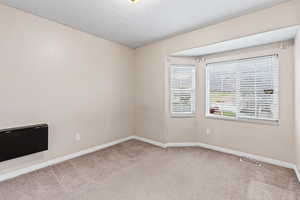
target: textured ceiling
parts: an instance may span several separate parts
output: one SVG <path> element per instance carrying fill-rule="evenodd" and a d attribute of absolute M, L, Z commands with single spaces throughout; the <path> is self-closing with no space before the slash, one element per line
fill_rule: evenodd
<path fill-rule="evenodd" d="M 189 31 L 245 14 L 250 12 L 269 7 L 289 0 L 141 0 L 140 3 L 133 4 L 126 0 L 29 0 L 0 0 L 1 3 L 47 18 L 72 27 L 95 35 L 105 39 L 120 43 L 133 48 L 140 47 L 146 44 Z"/>

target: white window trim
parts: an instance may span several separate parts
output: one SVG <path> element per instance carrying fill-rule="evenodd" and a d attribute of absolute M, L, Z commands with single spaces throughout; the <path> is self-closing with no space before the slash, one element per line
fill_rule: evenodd
<path fill-rule="evenodd" d="M 196 99 L 197 95 L 196 96 L 197 90 L 197 65 L 195 64 L 171 64 L 171 62 L 168 66 L 168 90 L 169 96 L 168 94 L 169 100 L 168 102 L 169 106 L 169 117 L 172 118 L 194 118 L 196 117 L 197 101 Z M 171 99 L 172 101 L 171 94 L 172 96 L 171 79 L 171 71 L 172 66 L 185 67 L 194 67 L 195 69 L 195 74 L 194 79 L 195 77 L 194 84 L 194 92 L 192 93 L 193 95 L 193 113 L 173 113 L 172 110 L 172 106 Z"/>
<path fill-rule="evenodd" d="M 213 119 L 229 121 L 242 122 L 250 123 L 263 124 L 278 126 L 280 125 L 280 108 L 281 110 L 280 101 L 280 54 L 278 53 L 271 53 L 267 54 L 259 55 L 247 56 L 237 57 L 226 59 L 219 59 L 211 61 L 207 61 L 204 63 L 205 69 L 205 118 L 209 119 Z M 258 119 L 252 119 L 234 118 L 230 117 L 222 116 L 211 115 L 208 111 L 208 105 L 209 99 L 208 101 L 209 82 L 207 70 L 208 70 L 208 64 L 231 61 L 238 60 L 250 59 L 253 58 L 265 57 L 268 56 L 277 56 L 278 58 L 279 77 L 278 80 L 278 99 L 279 101 L 278 120 Z"/>

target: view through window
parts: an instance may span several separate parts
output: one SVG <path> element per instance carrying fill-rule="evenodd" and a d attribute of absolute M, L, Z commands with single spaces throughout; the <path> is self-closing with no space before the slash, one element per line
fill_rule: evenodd
<path fill-rule="evenodd" d="M 228 61 L 224 62 L 210 63 L 206 65 L 206 116 L 227 119 L 234 119 L 261 120 L 279 122 L 279 72 L 278 55 L 273 55 L 271 56 L 267 56 L 238 60 Z"/>
<path fill-rule="evenodd" d="M 190 116 L 195 114 L 195 79 L 196 67 L 193 65 L 171 65 L 170 68 L 170 111 L 172 116 Z"/>

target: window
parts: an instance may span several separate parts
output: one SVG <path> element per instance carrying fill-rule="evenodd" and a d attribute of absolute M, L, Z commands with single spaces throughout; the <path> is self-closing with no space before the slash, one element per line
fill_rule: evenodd
<path fill-rule="evenodd" d="M 277 54 L 272 56 L 268 56 L 223 62 L 211 63 L 206 65 L 206 85 L 207 89 L 206 100 L 206 116 L 225 119 L 269 121 L 274 122 L 279 122 L 279 66 Z"/>
<path fill-rule="evenodd" d="M 195 113 L 195 79 L 196 67 L 192 65 L 171 65 L 170 68 L 170 108 L 171 116 L 193 116 Z"/>

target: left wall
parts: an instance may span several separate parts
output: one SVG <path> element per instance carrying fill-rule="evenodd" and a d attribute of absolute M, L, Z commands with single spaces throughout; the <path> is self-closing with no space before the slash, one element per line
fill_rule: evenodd
<path fill-rule="evenodd" d="M 51 159 L 132 135 L 134 130 L 134 50 L 61 25 L 33 15 L 22 12 L 13 8 L 0 5 L 0 91 L 1 95 L 0 102 L 0 129 L 4 128 L 41 123 L 49 123 L 49 151 L 0 163 L 0 175 L 4 173 L 43 162 Z M 75 140 L 76 133 L 81 133 L 81 141 Z"/>

